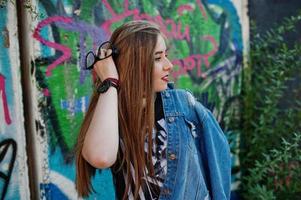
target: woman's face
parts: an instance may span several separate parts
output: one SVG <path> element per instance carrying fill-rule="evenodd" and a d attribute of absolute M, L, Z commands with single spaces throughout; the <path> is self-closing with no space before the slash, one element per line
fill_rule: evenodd
<path fill-rule="evenodd" d="M 154 53 L 154 66 L 153 75 L 154 91 L 157 92 L 165 90 L 167 88 L 167 84 L 169 81 L 170 73 L 173 67 L 173 65 L 167 57 L 167 51 L 165 42 L 162 36 L 159 34 L 158 36 L 156 45 Z"/>

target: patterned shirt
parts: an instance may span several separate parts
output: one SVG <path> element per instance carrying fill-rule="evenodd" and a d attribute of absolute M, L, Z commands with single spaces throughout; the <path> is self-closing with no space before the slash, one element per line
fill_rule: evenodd
<path fill-rule="evenodd" d="M 137 199 L 144 200 L 155 200 L 159 199 L 160 191 L 163 185 L 167 171 L 167 161 L 166 157 L 167 139 L 167 134 L 166 123 L 164 117 L 162 102 L 161 96 L 158 94 L 155 103 L 155 127 L 152 132 L 153 145 L 152 148 L 152 161 L 154 168 L 156 182 L 153 178 L 149 177 L 147 169 L 145 169 L 145 176 L 143 177 L 146 182 L 145 187 L 139 189 L 139 198 Z M 120 171 L 113 174 L 115 184 L 116 194 L 118 199 L 122 199 L 123 194 L 125 189 L 125 183 L 127 179 L 127 175 Z M 130 200 L 134 199 L 134 188 L 130 188 L 128 194 L 128 199 Z M 146 137 L 145 144 L 145 150 L 146 156 L 148 151 L 148 140 Z M 131 175 L 134 183 L 134 169 L 131 163 Z M 121 140 L 121 147 L 123 146 Z M 124 152 L 123 148 L 120 149 Z"/>

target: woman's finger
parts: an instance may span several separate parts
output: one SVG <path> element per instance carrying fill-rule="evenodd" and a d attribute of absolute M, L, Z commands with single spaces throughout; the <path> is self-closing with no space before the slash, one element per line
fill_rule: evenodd
<path fill-rule="evenodd" d="M 105 49 L 100 49 L 98 56 L 101 60 L 102 59 L 105 58 L 106 54 L 105 53 Z"/>

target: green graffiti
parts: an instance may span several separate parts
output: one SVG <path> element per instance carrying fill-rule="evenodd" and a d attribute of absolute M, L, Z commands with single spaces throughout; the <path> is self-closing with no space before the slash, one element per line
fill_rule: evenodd
<path fill-rule="evenodd" d="M 230 23 L 239 23 L 229 21 L 221 7 L 200 2 L 192 3 L 185 1 L 169 1 L 159 2 L 142 0 L 144 1 L 130 1 L 127 8 L 124 1 L 105 1 L 101 3 L 96 1 L 89 1 L 77 8 L 76 16 L 70 24 L 58 25 L 53 35 L 55 42 L 71 49 L 71 58 L 56 66 L 51 72 L 51 76 L 45 76 L 47 67 L 64 52 L 56 51 L 54 56 L 50 59 L 41 55 L 43 62 L 36 62 L 36 67 L 44 77 L 37 77 L 37 81 L 43 89 L 47 88 L 50 92 L 51 105 L 47 105 L 51 111 L 52 119 L 44 112 L 44 116 L 51 126 L 51 146 L 55 147 L 59 144 L 65 155 L 72 152 L 87 104 L 79 104 L 81 98 L 89 98 L 92 90 L 92 76 L 86 74 L 83 83 L 79 82 L 83 72 L 80 65 L 81 60 L 85 55 L 80 49 L 88 50 L 93 49 L 93 43 L 101 38 L 105 40 L 105 36 L 99 36 L 92 31 L 84 35 L 84 43 L 80 43 L 80 32 L 69 30 L 68 27 L 77 23 L 87 25 L 80 28 L 84 31 L 89 26 L 91 30 L 101 30 L 101 24 L 97 24 L 96 18 L 105 23 L 114 19 L 109 28 L 110 32 L 127 20 L 140 19 L 155 21 L 161 26 L 168 39 L 168 45 L 170 49 L 169 56 L 175 66 L 173 74 L 177 87 L 190 89 L 200 99 L 205 93 L 208 101 L 203 104 L 213 105 L 213 109 L 218 116 L 225 110 L 224 106 L 227 99 L 240 93 L 240 83 L 241 49 L 236 49 L 236 42 L 241 43 L 242 41 L 233 41 Z M 136 14 L 128 13 L 135 9 L 140 9 Z M 69 11 L 73 1 L 68 4 Z M 67 13 L 70 17 L 73 13 Z"/>

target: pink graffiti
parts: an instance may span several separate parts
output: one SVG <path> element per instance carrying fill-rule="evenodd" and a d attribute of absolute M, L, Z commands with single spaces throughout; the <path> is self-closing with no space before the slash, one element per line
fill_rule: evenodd
<path fill-rule="evenodd" d="M 202 71 L 202 63 L 204 62 L 205 66 L 208 68 L 204 61 L 205 58 L 203 55 L 199 54 L 194 54 L 196 55 L 191 55 L 187 57 L 182 59 L 178 59 L 172 60 L 173 65 L 178 66 L 179 66 L 179 69 L 172 72 L 172 75 L 175 79 L 181 75 L 183 75 L 187 73 L 187 71 L 190 71 L 197 67 L 197 76 L 199 77 L 206 78 L 206 76 Z"/>
<path fill-rule="evenodd" d="M 177 13 L 181 16 L 182 15 L 184 10 L 191 11 L 193 10 L 193 7 L 191 5 L 187 4 L 183 5 L 180 5 L 177 10 Z"/>
<path fill-rule="evenodd" d="M 112 16 L 113 17 L 117 16 L 116 15 L 115 11 L 113 9 L 109 3 L 105 0 L 102 0 L 102 2 L 105 6 L 109 12 Z"/>
<path fill-rule="evenodd" d="M 50 93 L 48 89 L 46 87 L 43 91 L 44 96 L 50 96 Z"/>
<path fill-rule="evenodd" d="M 123 4 L 124 8 L 123 13 L 116 13 L 113 9 L 110 4 L 107 0 L 102 0 L 102 2 L 108 11 L 112 15 L 111 19 L 105 21 L 101 26 L 102 29 L 109 34 L 111 34 L 110 28 L 112 24 L 121 21 L 126 18 L 132 16 L 136 20 L 146 20 L 156 22 L 160 26 L 161 30 L 168 38 L 180 40 L 187 39 L 185 40 L 190 41 L 190 27 L 188 26 L 183 27 L 181 22 L 176 23 L 173 19 L 163 19 L 160 15 L 152 16 L 145 13 L 138 13 L 141 12 L 137 9 L 129 10 L 129 1 L 125 0 Z M 206 77 L 201 68 L 202 62 L 207 68 L 210 66 L 209 59 L 211 57 L 217 52 L 218 46 L 213 36 L 208 35 L 201 37 L 201 40 L 212 43 L 213 49 L 207 53 L 203 55 L 200 54 L 196 55 L 191 55 L 190 57 L 178 60 L 173 60 L 174 64 L 180 66 L 180 70 L 173 75 L 177 76 L 187 72 L 187 70 L 191 70 L 197 67 L 197 75 L 202 77 Z M 54 16 L 55 17 L 50 17 L 40 22 L 34 32 L 33 37 L 35 38 L 43 44 L 61 51 L 63 55 L 48 66 L 46 72 L 46 76 L 51 76 L 51 70 L 61 63 L 67 60 L 71 57 L 71 52 L 70 48 L 54 42 L 48 41 L 42 38 L 40 34 L 41 29 L 51 23 L 59 22 L 62 23 L 69 24 L 73 22 L 73 19 L 68 17 Z M 180 16 L 184 10 L 191 11 L 194 9 L 191 5 L 186 4 L 178 7 L 177 11 Z M 204 18 L 207 19 L 207 16 L 203 5 L 200 0 L 197 1 L 198 6 Z M 45 96 L 49 95 L 50 92 L 44 91 Z"/>
<path fill-rule="evenodd" d="M 181 33 L 182 27 L 182 25 L 180 21 L 177 25 L 174 21 L 175 20 L 169 19 L 163 20 L 163 18 L 159 15 L 153 17 L 148 15 L 144 13 L 145 14 L 142 14 L 134 16 L 134 19 L 139 20 L 144 20 L 151 21 L 156 23 L 160 26 L 161 30 L 165 36 L 166 35 L 169 38 L 177 39 L 180 40 L 185 39 L 188 41 L 190 41 L 190 31 L 189 26 L 186 26 L 184 31 L 185 32 Z"/>
<path fill-rule="evenodd" d="M 124 3 L 124 12 L 121 14 L 116 14 L 109 3 L 108 4 L 107 0 L 102 0 L 102 2 L 108 10 L 112 16 L 112 18 L 104 22 L 101 26 L 106 32 L 110 34 L 111 33 L 110 28 L 113 23 L 116 22 L 120 21 L 132 15 L 136 15 L 139 14 L 139 10 L 137 9 L 129 10 L 128 7 L 129 5 L 128 0 L 125 0 Z"/>
<path fill-rule="evenodd" d="M 163 20 L 163 18 L 159 15 L 153 17 L 144 13 L 145 14 L 135 15 L 134 18 L 136 20 L 144 20 L 151 21 L 157 23 L 160 27 L 162 32 L 169 38 L 178 39 L 180 40 L 185 39 L 188 41 L 190 41 L 190 31 L 189 26 L 186 26 L 184 31 L 185 32 L 181 33 L 182 27 L 182 25 L 180 21 L 177 25 L 174 21 L 175 20 L 169 19 Z M 169 30 L 169 26 L 170 28 L 172 30 Z"/>
<path fill-rule="evenodd" d="M 162 31 L 167 37 L 181 40 L 183 39 L 187 39 L 187 41 L 190 41 L 190 31 L 189 26 L 186 26 L 184 31 L 185 32 L 181 33 L 182 25 L 179 21 L 177 25 L 172 19 L 167 19 L 166 18 L 165 23 L 166 24 L 162 23 L 164 25 L 160 27 L 164 28 L 162 30 Z M 171 31 L 168 31 L 168 26 L 171 26 Z"/>
<path fill-rule="evenodd" d="M 208 67 L 210 66 L 209 61 L 208 59 L 216 53 L 218 49 L 218 46 L 213 36 L 209 35 L 206 35 L 201 38 L 202 39 L 205 41 L 209 41 L 213 46 L 213 49 L 206 54 L 202 55 L 204 56 L 204 61 L 206 66 Z"/>
<path fill-rule="evenodd" d="M 73 20 L 72 18 L 66 17 L 57 16 L 53 16 L 41 21 L 37 26 L 38 27 L 34 30 L 33 37 L 39 41 L 43 44 L 58 50 L 62 52 L 64 54 L 48 66 L 46 72 L 46 76 L 50 76 L 51 74 L 51 70 L 52 70 L 58 66 L 61 63 L 67 60 L 71 57 L 71 49 L 65 46 L 54 42 L 48 41 L 41 37 L 40 32 L 42 28 L 52 23 L 57 22 L 71 23 Z"/>
<path fill-rule="evenodd" d="M 102 0 L 102 2 L 112 16 L 112 18 L 104 22 L 101 26 L 108 34 L 111 34 L 110 28 L 113 23 L 120 21 L 126 18 L 127 17 L 134 16 L 132 17 L 136 20 L 146 20 L 156 22 L 162 29 L 162 31 L 167 37 L 177 39 L 187 39 L 187 41 L 190 41 L 190 34 L 189 26 L 186 26 L 184 31 L 185 32 L 181 33 L 182 27 L 182 25 L 180 21 L 177 25 L 172 19 L 169 19 L 163 20 L 161 16 L 159 15 L 155 16 L 151 16 L 144 13 L 140 14 L 138 9 L 129 10 L 129 4 L 128 0 L 124 0 L 124 9 L 123 13 L 119 14 L 116 14 L 109 3 L 108 4 L 107 0 Z M 168 27 L 172 27 L 170 31 L 169 32 Z M 186 5 L 185 9 L 189 8 Z"/>
<path fill-rule="evenodd" d="M 208 19 L 206 13 L 205 9 L 202 3 L 201 4 L 201 0 L 198 0 L 196 1 L 203 16 L 206 20 Z"/>
<path fill-rule="evenodd" d="M 4 111 L 4 115 L 6 124 L 10 125 L 12 121 L 11 120 L 9 111 L 8 107 L 6 94 L 5 87 L 5 78 L 1 73 L 0 76 L 0 92 L 3 104 Z"/>
<path fill-rule="evenodd" d="M 218 48 L 218 46 L 213 36 L 208 35 L 204 36 L 203 35 L 202 39 L 209 42 L 213 45 L 213 49 L 208 52 L 209 53 L 204 54 L 200 54 L 190 55 L 190 56 L 183 59 L 176 59 L 172 61 L 173 64 L 177 66 L 179 66 L 179 70 L 173 72 L 172 75 L 175 79 L 179 76 L 187 73 L 187 71 L 190 71 L 197 67 L 197 76 L 199 77 L 206 78 L 206 74 L 202 72 L 202 64 L 203 62 L 207 69 L 208 68 L 210 67 L 209 58 L 213 56 L 217 52 Z"/>

